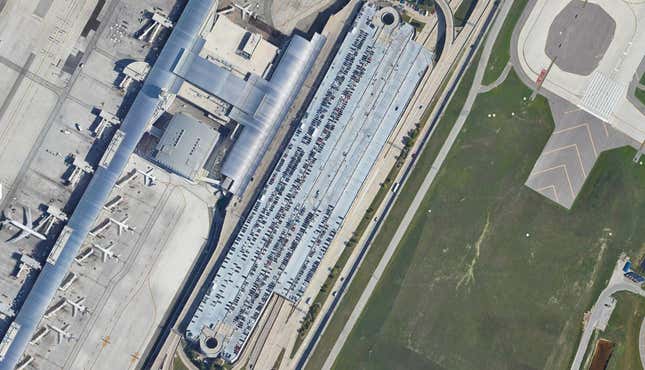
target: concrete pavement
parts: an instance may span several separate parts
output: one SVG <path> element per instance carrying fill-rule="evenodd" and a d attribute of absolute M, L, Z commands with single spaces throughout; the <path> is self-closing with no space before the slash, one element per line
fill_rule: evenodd
<path fill-rule="evenodd" d="M 324 370 L 331 369 L 336 359 L 367 303 L 383 273 L 400 243 L 412 220 L 440 169 L 465 122 L 469 114 L 476 97 L 479 93 L 483 76 L 490 57 L 495 40 L 512 5 L 512 1 L 505 1 L 501 6 L 496 20 L 491 29 L 481 57 L 471 89 L 461 112 L 446 141 L 440 151 L 418 192 L 395 233 L 382 258 L 369 281 L 355 308 L 344 327 L 323 366 Z"/>
<path fill-rule="evenodd" d="M 446 1 L 447 0 L 436 0 L 435 4 L 439 6 L 440 10 L 444 16 L 446 23 L 446 44 L 451 44 L 455 41 L 456 35 L 454 24 L 454 18 L 452 9 Z"/>
<path fill-rule="evenodd" d="M 513 49 L 517 49 L 516 67 L 521 70 L 533 82 L 549 67 L 549 72 L 542 85 L 542 90 L 547 90 L 563 98 L 608 123 L 640 143 L 645 140 L 645 115 L 629 101 L 627 91 L 634 74 L 645 55 L 645 3 L 637 2 L 602 0 L 589 1 L 615 23 L 615 31 L 607 50 L 603 52 L 593 73 L 585 75 L 561 69 L 557 64 L 550 66 L 552 62 L 546 51 L 551 41 L 548 37 L 552 26 L 558 26 L 554 22 L 565 10 L 570 1 L 566 0 L 534 0 L 527 8 L 527 17 L 518 28 L 517 44 L 513 43 Z M 594 33 L 578 31 L 575 38 L 570 38 L 557 44 L 554 48 L 559 49 L 558 58 L 568 56 L 564 51 L 575 53 L 586 48 L 597 41 Z M 559 32 L 565 34 L 570 27 L 574 33 L 576 25 L 582 27 L 588 21 L 587 28 L 602 25 L 595 16 L 584 17 L 589 11 L 585 10 L 580 16 L 571 14 L 571 18 L 566 24 L 565 31 Z"/>

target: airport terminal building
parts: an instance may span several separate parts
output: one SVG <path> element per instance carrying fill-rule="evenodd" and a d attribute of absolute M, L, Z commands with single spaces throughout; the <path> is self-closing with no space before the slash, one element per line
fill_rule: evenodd
<path fill-rule="evenodd" d="M 272 294 L 278 294 L 293 303 L 300 300 L 353 203 L 385 144 L 399 121 L 422 77 L 431 66 L 431 54 L 413 40 L 414 30 L 412 26 L 401 22 L 398 13 L 392 8 L 379 9 L 374 4 L 365 4 L 358 13 L 290 141 L 247 217 L 188 326 L 186 334 L 188 339 L 200 343 L 202 350 L 210 357 L 219 356 L 231 363 L 237 360 L 260 318 Z M 199 84 L 203 79 L 197 78 L 202 61 L 193 61 L 193 70 L 180 70 L 179 74 Z M 243 168 L 254 159 L 241 159 L 237 168 Z M 211 91 L 212 87 L 201 85 Z"/>
<path fill-rule="evenodd" d="M 189 0 L 142 85 L 120 126 L 115 132 L 78 204 L 65 227 L 56 240 L 44 266 L 7 332 L 0 341 L 0 369 L 14 369 L 21 359 L 59 287 L 69 275 L 70 268 L 108 199 L 109 195 L 123 174 L 129 159 L 144 136 L 167 110 L 175 99 L 182 98 L 205 112 L 209 118 L 220 114 L 239 125 L 239 134 L 223 161 L 222 173 L 231 183 L 230 192 L 241 195 L 250 180 L 264 152 L 277 132 L 319 53 L 325 39 L 317 33 L 310 41 L 298 35 L 291 38 L 281 51 L 259 39 L 257 35 L 240 32 L 227 23 L 213 24 L 217 1 L 209 0 Z M 161 137 L 152 160 L 181 176 L 191 179 L 199 176 L 204 162 L 213 146 L 219 139 L 218 133 L 203 125 L 194 117 L 178 114 Z M 237 66 L 225 65 L 217 58 L 227 52 L 215 36 L 220 28 L 226 28 L 237 37 L 244 38 L 244 43 L 234 44 L 233 49 L 241 48 Z M 255 57 L 261 55 L 266 64 Z"/>

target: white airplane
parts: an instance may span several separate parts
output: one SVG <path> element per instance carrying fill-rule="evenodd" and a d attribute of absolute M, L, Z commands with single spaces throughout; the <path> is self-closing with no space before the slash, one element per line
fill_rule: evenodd
<path fill-rule="evenodd" d="M 89 311 L 83 303 L 85 300 L 84 296 L 76 301 L 73 301 L 67 298 L 62 298 L 56 303 L 48 309 L 44 316 L 47 319 L 51 318 L 57 312 L 62 309 L 66 305 L 70 305 L 72 308 L 72 316 L 75 318 L 77 311 L 83 314 Z"/>
<path fill-rule="evenodd" d="M 33 222 L 31 210 L 29 208 L 23 207 L 24 217 L 24 223 L 21 223 L 5 215 L 5 220 L 0 222 L 0 224 L 12 226 L 17 228 L 20 230 L 18 234 L 6 242 L 13 243 L 30 236 L 33 236 L 41 240 L 47 240 L 46 236 L 32 229 L 33 225 Z"/>
<path fill-rule="evenodd" d="M 62 341 L 62 339 L 70 340 L 73 339 L 73 335 L 66 330 L 69 328 L 69 324 L 64 325 L 61 329 L 53 325 L 49 324 L 47 325 L 49 328 L 57 333 L 57 344 L 60 344 Z"/>
<path fill-rule="evenodd" d="M 122 234 L 124 230 L 127 231 L 133 231 L 136 229 L 133 227 L 125 223 L 128 221 L 129 217 L 126 216 L 123 220 L 119 221 L 111 217 L 108 218 L 110 223 L 115 223 L 118 227 L 118 235 Z"/>
<path fill-rule="evenodd" d="M 253 11 L 251 9 L 252 5 L 251 4 L 245 5 L 247 6 L 242 6 L 236 3 L 232 4 L 241 11 L 243 20 L 248 20 L 249 18 L 253 18 L 255 15 Z"/>
<path fill-rule="evenodd" d="M 79 312 L 82 314 L 89 312 L 88 307 L 83 304 L 85 300 L 85 297 L 81 297 L 81 298 L 75 301 L 73 301 L 67 298 L 65 298 L 66 303 L 70 305 L 72 308 L 72 316 L 75 317 L 77 312 Z"/>
<path fill-rule="evenodd" d="M 136 168 L 136 172 L 137 172 L 143 175 L 144 183 L 144 185 L 148 186 L 152 186 L 156 185 L 156 177 L 152 175 L 152 171 L 155 169 L 151 168 L 147 171 L 143 171 Z"/>
<path fill-rule="evenodd" d="M 92 243 L 92 247 L 96 249 L 100 252 L 101 252 L 102 258 L 102 262 L 104 263 L 106 262 L 108 258 L 113 258 L 118 261 L 119 257 L 119 256 L 115 254 L 112 250 L 113 246 L 115 245 L 111 244 L 107 247 L 103 247 L 95 243 Z"/>

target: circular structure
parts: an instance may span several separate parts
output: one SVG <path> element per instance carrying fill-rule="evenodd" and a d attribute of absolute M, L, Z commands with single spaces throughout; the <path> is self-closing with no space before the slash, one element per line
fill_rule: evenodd
<path fill-rule="evenodd" d="M 392 7 L 388 6 L 381 9 L 375 14 L 372 20 L 374 24 L 378 27 L 382 27 L 385 29 L 393 29 L 399 25 L 400 21 L 400 16 L 396 9 Z"/>
<path fill-rule="evenodd" d="M 600 6 L 593 3 L 584 3 L 578 0 L 574 0 L 565 6 L 555 18 L 549 29 L 545 50 L 547 56 L 552 59 L 561 70 L 583 76 L 591 74 L 598 66 L 608 49 L 613 39 L 616 28 L 616 21 Z"/>
<path fill-rule="evenodd" d="M 384 12 L 381 17 L 381 21 L 386 25 L 390 25 L 394 23 L 395 21 L 395 17 L 392 13 L 388 12 Z"/>
<path fill-rule="evenodd" d="M 213 349 L 217 348 L 218 344 L 219 344 L 216 338 L 212 337 L 206 339 L 205 344 L 209 349 Z"/>
<path fill-rule="evenodd" d="M 222 335 L 215 330 L 207 327 L 204 327 L 199 337 L 199 344 L 201 352 L 209 358 L 214 358 L 218 357 L 221 351 L 222 347 L 223 339 Z"/>

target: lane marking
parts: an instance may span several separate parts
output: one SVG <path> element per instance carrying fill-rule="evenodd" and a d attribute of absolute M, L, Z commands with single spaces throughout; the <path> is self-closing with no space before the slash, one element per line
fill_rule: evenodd
<path fill-rule="evenodd" d="M 587 177 L 587 173 L 586 172 L 582 161 L 580 152 L 577 144 L 571 144 L 566 146 L 554 149 L 543 153 L 542 156 L 552 154 L 556 152 L 568 149 L 574 148 L 576 151 L 578 159 L 578 161 L 582 170 L 583 174 L 585 178 Z"/>
<path fill-rule="evenodd" d="M 562 168 L 564 171 L 568 182 L 572 197 L 575 199 L 575 196 L 571 181 L 567 170 L 566 165 L 562 164 L 557 166 L 556 166 L 543 170 L 534 173 L 529 177 L 531 178 L 535 177 L 537 175 L 541 174 L 558 169 L 558 168 Z"/>
<path fill-rule="evenodd" d="M 555 186 L 556 185 L 550 185 L 539 189 L 536 190 L 544 196 L 545 196 L 549 197 L 545 194 L 543 192 L 550 189 L 551 191 L 552 189 L 555 199 L 556 203 L 560 203 L 557 190 Z"/>

